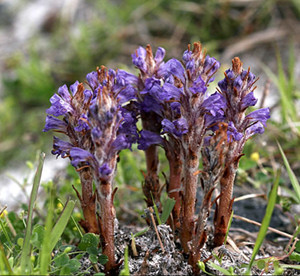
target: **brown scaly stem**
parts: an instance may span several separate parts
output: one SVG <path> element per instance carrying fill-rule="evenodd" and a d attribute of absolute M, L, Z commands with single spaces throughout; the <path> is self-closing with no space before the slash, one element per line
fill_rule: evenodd
<path fill-rule="evenodd" d="M 204 245 L 207 239 L 206 224 L 208 218 L 210 213 L 211 206 L 211 202 L 212 194 L 215 188 L 213 187 L 207 192 L 206 192 L 201 205 L 200 210 L 201 210 L 198 217 L 196 230 L 192 240 L 191 247 L 189 258 L 189 264 L 193 267 L 193 271 L 196 276 L 200 272 L 199 267 L 197 263 L 200 259 L 201 255 L 201 249 Z"/>
<path fill-rule="evenodd" d="M 99 234 L 99 228 L 97 220 L 96 213 L 95 195 L 93 192 L 93 177 L 89 168 L 85 168 L 87 169 L 84 169 L 79 172 L 82 190 L 82 194 L 80 195 L 78 191 L 76 190 L 74 186 L 73 187 L 76 192 L 78 197 L 80 201 L 83 212 L 84 219 L 79 221 L 80 224 L 86 232 L 92 233 Z"/>
<path fill-rule="evenodd" d="M 158 210 L 161 211 L 160 192 L 160 186 L 158 174 L 159 159 L 158 158 L 158 150 L 156 145 L 150 145 L 146 151 L 145 149 L 145 154 L 147 170 L 147 173 L 145 177 L 145 181 L 143 187 L 143 192 L 146 198 L 147 207 L 153 206 L 153 201 L 158 205 Z M 158 121 L 157 116 L 154 112 L 141 112 L 141 116 L 143 128 L 144 130 L 148 130 L 157 133 L 159 133 L 161 129 L 161 124 L 156 122 Z"/>
<path fill-rule="evenodd" d="M 160 198 L 160 188 L 159 179 L 157 174 L 158 164 L 158 155 L 157 148 L 155 145 L 151 145 L 146 151 L 145 149 L 145 153 L 147 168 L 147 173 L 145 177 L 145 181 L 143 187 L 143 192 L 146 198 L 147 207 L 149 207 L 153 206 L 153 201 L 158 205 L 159 210 L 161 209 Z"/>
<path fill-rule="evenodd" d="M 226 167 L 223 175 L 220 181 L 221 188 L 221 192 L 218 206 L 216 207 L 216 211 L 214 221 L 215 230 L 214 237 L 214 247 L 220 246 L 224 243 L 227 230 L 230 217 L 232 211 L 233 197 L 232 199 L 233 188 L 237 167 L 238 162 L 232 162 Z"/>
<path fill-rule="evenodd" d="M 219 123 L 219 130 L 217 130 L 215 135 L 210 139 L 210 145 L 202 149 L 202 156 L 203 170 L 201 173 L 201 184 L 203 191 L 203 198 L 200 209 L 194 236 L 193 237 L 191 248 L 191 252 L 189 256 L 189 263 L 193 268 L 194 274 L 199 274 L 199 267 L 197 263 L 201 256 L 201 249 L 204 245 L 207 239 L 207 220 L 209 216 L 212 205 L 212 195 L 224 172 L 224 161 L 227 154 L 228 147 L 225 146 L 227 141 L 227 129 L 228 125 L 224 123 Z"/>
<path fill-rule="evenodd" d="M 194 151 L 189 150 L 189 154 L 185 155 L 187 159 L 183 167 L 184 179 L 183 205 L 182 207 L 181 218 L 182 225 L 181 226 L 180 237 L 182 246 L 185 253 L 189 253 L 190 249 L 189 243 L 192 239 L 194 232 L 194 227 L 195 221 L 194 217 L 195 211 L 196 193 L 197 187 L 198 177 L 197 173 L 199 164 L 198 156 Z"/>
<path fill-rule="evenodd" d="M 97 190 L 97 201 L 99 205 L 99 214 L 100 236 L 102 249 L 102 253 L 108 257 L 108 261 L 105 265 L 105 271 L 106 275 L 117 275 L 116 272 L 118 265 L 115 260 L 114 235 L 114 230 L 115 210 L 113 204 L 113 200 L 114 194 L 112 190 L 112 184 L 108 181 L 101 181 L 101 182 Z"/>
<path fill-rule="evenodd" d="M 179 229 L 180 227 L 180 219 L 181 201 L 180 190 L 181 186 L 182 168 L 182 162 L 180 158 L 179 148 L 177 147 L 178 150 L 176 150 L 176 147 L 171 147 L 170 150 L 167 146 L 166 151 L 166 155 L 168 159 L 169 163 L 170 172 L 169 181 L 167 187 L 168 196 L 176 201 L 173 209 L 172 212 L 173 221 L 175 229 Z"/>

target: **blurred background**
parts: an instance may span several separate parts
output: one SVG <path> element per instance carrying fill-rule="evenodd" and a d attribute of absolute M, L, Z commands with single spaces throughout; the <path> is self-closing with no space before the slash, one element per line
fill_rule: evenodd
<path fill-rule="evenodd" d="M 101 65 L 113 68 L 123 68 L 134 72 L 134 68 L 131 64 L 131 55 L 139 45 L 144 46 L 150 43 L 154 51 L 159 46 L 166 48 L 167 58 L 174 57 L 180 59 L 188 44 L 197 41 L 201 41 L 209 54 L 215 57 L 223 64 L 217 79 L 222 79 L 222 72 L 231 66 L 231 59 L 235 56 L 240 56 L 245 68 L 251 67 L 251 71 L 261 79 L 257 83 L 256 96 L 260 98 L 258 106 L 271 107 L 272 118 L 264 135 L 256 138 L 248 144 L 241 162 L 239 178 L 240 183 L 249 182 L 256 188 L 269 182 L 272 172 L 283 163 L 275 139 L 279 140 L 284 149 L 292 168 L 296 172 L 300 170 L 300 141 L 299 87 L 300 79 L 300 0 L 221 0 L 199 1 L 153 0 L 148 1 L 134 0 L 100 0 L 96 1 L 88 0 L 0 0 L 0 180 L 0 204 L 7 204 L 11 193 L 16 201 L 16 190 L 9 192 L 9 178 L 23 179 L 27 177 L 23 169 L 32 168 L 32 164 L 25 161 L 34 160 L 37 150 L 45 151 L 49 159 L 43 175 L 51 177 L 57 174 L 60 168 L 66 166 L 68 162 L 51 160 L 52 134 L 42 132 L 50 98 L 60 85 L 72 83 L 76 80 L 83 81 L 86 74 Z M 121 161 L 118 178 L 120 185 L 128 185 L 132 191 L 140 190 L 140 184 L 143 178 L 136 160 L 144 166 L 142 153 L 134 152 L 137 156 L 133 158 L 125 152 Z M 134 171 L 128 171 L 126 166 L 134 166 Z M 214 92 L 216 84 L 212 84 L 211 91 Z M 22 180 L 18 185 L 24 188 Z M 74 170 L 69 168 L 70 175 Z"/>

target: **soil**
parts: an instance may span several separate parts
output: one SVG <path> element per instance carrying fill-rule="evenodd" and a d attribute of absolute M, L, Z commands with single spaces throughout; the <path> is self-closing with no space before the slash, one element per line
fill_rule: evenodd
<path fill-rule="evenodd" d="M 143 229 L 125 226 L 117 227 L 115 234 L 116 254 L 117 260 L 123 259 L 125 247 L 128 246 L 129 250 L 129 263 L 130 275 L 193 275 L 191 266 L 187 262 L 182 253 L 178 243 L 174 239 L 171 228 L 167 225 L 158 225 L 157 228 L 164 248 L 164 252 L 158 240 L 155 230 L 151 228 L 144 234 L 135 238 L 135 245 L 138 255 L 134 257 L 134 252 L 132 244 L 132 234 Z M 226 269 L 230 267 L 234 267 L 234 273 L 240 275 L 246 270 L 245 266 L 250 260 L 255 239 L 252 235 L 248 236 L 238 231 L 232 231 L 229 236 L 228 245 L 213 249 L 207 247 L 211 243 L 212 235 L 209 236 L 207 244 L 203 249 L 202 253 L 201 262 L 210 258 L 216 265 L 220 265 L 219 261 L 212 256 L 212 252 L 217 256 L 222 256 L 222 262 L 221 266 Z M 265 258 L 273 256 L 284 256 L 283 246 L 270 241 L 265 241 L 259 253 L 256 258 Z M 271 275 L 274 271 L 271 265 L 268 272 L 261 271 L 254 266 L 251 271 L 252 275 Z M 206 271 L 214 275 L 224 275 L 221 272 L 206 265 Z M 299 271 L 291 269 L 286 269 L 282 275 L 300 275 Z M 81 260 L 84 271 L 90 264 L 87 256 Z M 95 273 L 93 267 L 90 271 L 90 276 Z M 293 263 L 285 258 L 284 263 Z M 104 267 L 100 267 L 100 271 L 104 271 Z M 199 275 L 208 275 L 203 272 Z M 236 249 L 234 245 L 238 246 Z"/>
<path fill-rule="evenodd" d="M 163 247 L 160 244 L 154 226 L 150 227 L 148 231 L 142 235 L 135 237 L 135 244 L 137 255 L 134 255 L 134 248 L 132 244 L 132 235 L 148 227 L 146 226 L 137 225 L 127 226 L 122 225 L 129 221 L 133 221 L 131 212 L 124 212 L 118 217 L 122 217 L 122 220 L 117 226 L 115 231 L 116 259 L 120 260 L 124 259 L 124 250 L 127 245 L 129 249 L 129 267 L 131 275 L 193 275 L 191 267 L 182 253 L 179 241 L 175 240 L 171 228 L 167 225 L 158 225 L 157 228 Z M 209 259 L 215 264 L 227 269 L 233 266 L 235 274 L 240 275 L 246 270 L 246 265 L 250 260 L 259 229 L 259 227 L 247 222 L 237 219 L 233 219 L 226 246 L 222 246 L 218 248 L 212 248 L 212 237 L 213 231 L 212 222 L 213 210 L 212 212 L 208 227 L 209 233 L 208 240 L 202 251 L 201 261 L 205 262 Z M 239 201 L 233 204 L 234 214 L 260 222 L 262 221 L 266 209 L 267 201 L 263 198 L 258 197 Z M 256 258 L 281 257 L 286 255 L 284 249 L 290 239 L 271 232 L 268 232 L 267 236 Z M 295 229 L 287 215 L 277 206 L 274 210 L 270 226 L 282 231 L 289 233 Z M 237 197 L 247 194 L 263 192 L 246 185 L 235 187 L 234 196 Z M 254 265 L 251 271 L 252 275 L 272 275 L 274 271 L 272 264 L 270 264 L 268 271 L 260 270 Z M 214 275 L 224 275 L 220 272 L 206 264 L 206 271 Z M 282 275 L 300 275 L 300 271 L 292 269 L 286 269 Z M 291 261 L 287 257 L 280 261 L 280 263 L 298 264 Z M 222 257 L 221 265 L 213 255 Z M 207 275 L 203 271 L 200 275 Z"/>
<path fill-rule="evenodd" d="M 157 228 L 162 244 L 160 245 L 155 229 L 152 225 L 147 232 L 134 238 L 136 251 L 136 256 L 132 240 L 132 235 L 148 227 L 146 226 L 126 226 L 116 223 L 117 225 L 115 232 L 116 259 L 121 261 L 124 257 L 124 250 L 127 245 L 129 249 L 129 263 L 130 275 L 193 275 L 191 267 L 182 253 L 178 240 L 175 240 L 171 228 L 167 225 L 158 225 Z M 232 225 L 226 245 L 213 249 L 211 246 L 213 229 L 210 222 L 208 229 L 210 234 L 207 242 L 202 251 L 201 261 L 206 262 L 206 271 L 214 275 L 225 275 L 219 271 L 210 267 L 206 261 L 209 259 L 215 264 L 227 269 L 233 266 L 235 274 L 240 275 L 246 270 L 245 265 L 249 263 L 259 227 L 237 219 L 233 219 Z M 264 215 L 264 210 L 266 206 L 266 200 L 262 198 L 253 198 L 251 199 L 239 201 L 234 204 L 234 210 L 235 214 L 260 222 Z M 266 238 L 256 258 L 281 257 L 286 255 L 284 249 L 290 239 L 281 236 L 277 234 L 271 233 Z M 279 208 L 275 208 L 270 226 L 286 232 L 290 225 L 286 215 Z M 252 275 L 272 275 L 274 271 L 273 265 L 270 264 L 268 271 L 260 270 L 254 265 L 251 271 Z M 252 193 L 251 187 L 244 186 L 235 188 L 235 197 L 245 194 Z M 298 270 L 290 269 L 286 269 L 282 275 L 300 275 Z M 284 263 L 296 264 L 287 257 L 279 262 Z M 222 257 L 221 265 L 215 256 Z M 88 266 L 88 258 L 83 261 Z M 123 219 L 127 215 L 122 213 Z M 207 275 L 202 271 L 200 275 Z M 94 271 L 89 271 L 93 275 Z M 104 267 L 99 268 L 103 271 Z"/>

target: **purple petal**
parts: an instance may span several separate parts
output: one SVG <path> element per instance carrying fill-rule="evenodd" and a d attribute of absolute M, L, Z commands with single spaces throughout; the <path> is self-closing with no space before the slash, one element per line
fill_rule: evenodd
<path fill-rule="evenodd" d="M 82 114 L 78 121 L 78 123 L 76 127 L 74 129 L 75 131 L 80 132 L 84 130 L 86 131 L 90 129 L 88 122 L 87 124 L 88 120 L 88 116 L 87 118 L 86 114 Z"/>
<path fill-rule="evenodd" d="M 158 145 L 163 143 L 164 140 L 163 139 L 159 134 L 149 131 L 145 130 L 142 130 L 140 133 L 140 137 L 138 141 L 139 145 L 138 144 L 138 149 L 142 150 L 146 150 L 149 146 L 154 144 Z"/>
<path fill-rule="evenodd" d="M 207 73 L 211 76 L 216 73 L 216 72 L 220 67 L 220 62 L 215 59 L 214 57 L 210 57 L 209 55 L 206 55 L 204 64 L 204 68 L 205 72 L 209 72 Z"/>
<path fill-rule="evenodd" d="M 73 97 L 75 95 L 78 89 L 79 82 L 77 80 L 74 84 L 70 85 L 70 89 L 72 93 Z"/>
<path fill-rule="evenodd" d="M 216 116 L 217 112 L 218 113 L 224 114 L 223 109 L 224 111 L 226 107 L 226 103 L 224 97 L 220 94 L 216 92 L 215 93 L 211 95 L 206 99 L 204 101 L 202 105 L 203 109 L 204 107 L 207 113 L 208 111 L 211 115 Z"/>
<path fill-rule="evenodd" d="M 161 63 L 163 60 L 165 56 L 165 49 L 160 47 L 159 47 L 156 52 L 155 57 L 154 59 L 156 63 Z"/>
<path fill-rule="evenodd" d="M 98 76 L 98 75 L 96 71 L 95 71 L 88 73 L 86 76 L 86 78 L 89 84 L 94 91 L 99 85 Z"/>
<path fill-rule="evenodd" d="M 109 167 L 107 163 L 105 163 L 99 168 L 99 172 L 100 176 L 105 177 L 111 174 L 112 173 L 112 169 Z"/>
<path fill-rule="evenodd" d="M 68 142 L 66 142 L 54 136 L 53 139 L 53 150 L 50 152 L 54 155 L 61 156 L 63 158 L 68 155 L 70 151 L 73 146 L 73 145 Z"/>
<path fill-rule="evenodd" d="M 67 123 L 52 116 L 47 115 L 46 118 L 46 123 L 44 128 L 43 131 L 46 132 L 50 130 L 60 131 L 66 133 L 67 131 Z"/>
<path fill-rule="evenodd" d="M 252 136 L 256 134 L 260 134 L 264 133 L 264 127 L 262 123 L 260 122 L 256 122 L 256 123 L 247 128 L 245 132 L 246 139 L 248 139 Z"/>
<path fill-rule="evenodd" d="M 243 111 L 250 106 L 255 106 L 256 102 L 257 104 L 257 100 L 254 96 L 254 92 L 252 91 L 246 95 L 241 101 L 241 110 L 243 110 Z"/>
<path fill-rule="evenodd" d="M 92 154 L 85 150 L 77 147 L 73 147 L 70 151 L 71 163 L 74 167 L 79 167 L 77 166 L 81 163 L 88 164 L 93 163 L 94 159 L 94 157 Z"/>
<path fill-rule="evenodd" d="M 137 85 L 138 83 L 138 77 L 132 74 L 127 72 L 124 70 L 118 70 L 116 76 L 117 82 L 119 78 L 120 79 L 126 80 L 125 81 L 126 85 L 128 82 L 128 84 Z"/>
<path fill-rule="evenodd" d="M 132 61 L 134 65 L 142 71 L 145 72 L 147 71 L 147 65 L 145 60 L 147 52 L 146 51 L 143 47 L 140 46 L 132 56 Z"/>
<path fill-rule="evenodd" d="M 46 110 L 46 113 L 57 117 L 63 115 L 64 115 L 69 112 L 73 113 L 73 108 L 70 103 L 70 101 L 68 102 L 63 100 L 59 95 L 55 94 L 50 98 L 50 103 L 52 104 L 50 108 Z"/>
<path fill-rule="evenodd" d="M 262 108 L 264 109 L 259 109 L 252 112 L 247 115 L 245 119 L 248 121 L 248 124 L 253 122 L 258 121 L 262 123 L 265 127 L 267 121 L 270 117 L 270 112 L 269 108 Z"/>
<path fill-rule="evenodd" d="M 164 64 L 163 69 L 165 77 L 168 77 L 169 75 L 173 75 L 180 79 L 183 83 L 184 81 L 184 71 L 185 71 L 180 61 L 176 59 L 171 59 L 166 63 Z"/>
<path fill-rule="evenodd" d="M 231 139 L 231 138 L 235 140 L 236 141 L 238 141 L 242 139 L 243 138 L 243 134 L 239 132 L 238 132 L 233 123 L 234 122 L 229 122 L 228 127 L 227 135 L 228 137 L 228 141 L 232 140 Z"/>
<path fill-rule="evenodd" d="M 236 77 L 233 83 L 233 87 L 239 91 L 241 90 L 243 84 L 243 80 L 242 80 L 241 76 L 237 76 L 237 79 Z"/>
<path fill-rule="evenodd" d="M 132 144 L 129 136 L 128 138 L 126 134 L 121 134 L 119 135 L 118 135 L 112 144 L 112 148 L 113 146 L 114 150 L 119 151 L 125 149 L 130 149 Z"/>
<path fill-rule="evenodd" d="M 175 100 L 180 100 L 181 95 L 182 97 L 182 92 L 181 90 L 170 83 L 164 83 L 163 88 L 162 98 L 164 101 Z"/>
<path fill-rule="evenodd" d="M 64 101 L 69 102 L 71 101 L 71 96 L 69 91 L 67 85 L 64 85 L 58 88 L 58 93 Z"/>
<path fill-rule="evenodd" d="M 188 126 L 187 122 L 185 118 L 182 117 L 172 122 L 170 120 L 166 119 L 162 120 L 161 124 L 162 124 L 164 134 L 165 133 L 167 133 L 180 137 L 184 134 L 188 132 Z"/>
<path fill-rule="evenodd" d="M 192 51 L 190 51 L 186 50 L 185 52 L 184 50 L 183 57 L 182 58 L 184 63 L 186 64 L 188 61 L 192 59 Z"/>
<path fill-rule="evenodd" d="M 204 81 L 202 79 L 200 75 L 199 76 L 193 83 L 192 87 L 190 87 L 190 90 L 193 94 L 204 93 L 206 92 L 207 88 Z"/>
<path fill-rule="evenodd" d="M 160 115 L 162 111 L 162 107 L 158 101 L 154 98 L 148 95 L 145 95 L 142 103 L 141 104 L 141 109 L 145 112 L 154 112 L 159 115 Z"/>

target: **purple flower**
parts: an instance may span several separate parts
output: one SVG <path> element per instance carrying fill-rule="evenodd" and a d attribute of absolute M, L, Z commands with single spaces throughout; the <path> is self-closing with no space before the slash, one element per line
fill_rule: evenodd
<path fill-rule="evenodd" d="M 112 148 L 117 152 L 124 149 L 131 149 L 132 143 L 131 137 L 130 136 L 123 133 L 124 134 L 119 134 L 116 138 L 112 144 Z"/>
<path fill-rule="evenodd" d="M 180 137 L 184 134 L 188 132 L 188 127 L 187 122 L 185 118 L 181 117 L 180 119 L 174 120 L 172 123 L 171 121 L 167 119 L 163 119 L 161 123 L 163 128 L 163 132 L 166 133 Z"/>
<path fill-rule="evenodd" d="M 162 100 L 167 101 L 174 100 L 179 101 L 181 97 L 183 94 L 182 90 L 176 87 L 170 83 L 164 83 L 163 87 L 162 87 L 163 89 L 161 97 Z"/>
<path fill-rule="evenodd" d="M 92 139 L 94 142 L 98 141 L 101 137 L 103 133 L 102 132 L 99 126 L 97 126 L 93 128 L 91 132 Z"/>
<path fill-rule="evenodd" d="M 181 104 L 178 102 L 174 102 L 170 103 L 171 110 L 174 111 L 175 115 L 175 116 L 180 114 L 181 112 Z"/>
<path fill-rule="evenodd" d="M 212 116 L 216 116 L 218 114 L 224 114 L 224 111 L 226 107 L 226 103 L 224 97 L 218 93 L 216 91 L 215 93 L 206 98 L 203 103 L 202 106 L 206 111 L 206 113 L 210 113 Z"/>
<path fill-rule="evenodd" d="M 228 137 L 228 141 L 231 141 L 232 139 L 236 141 L 238 141 L 242 139 L 243 138 L 243 134 L 239 132 L 238 131 L 234 125 L 233 122 L 229 122 L 228 126 L 227 135 Z"/>
<path fill-rule="evenodd" d="M 163 90 L 161 86 L 161 81 L 158 79 L 153 77 L 151 78 L 147 78 L 145 81 L 145 86 L 144 90 L 139 93 L 144 94 L 148 94 L 155 98 L 156 100 L 160 99 L 161 95 L 163 92 Z"/>
<path fill-rule="evenodd" d="M 249 72 L 245 70 L 243 70 L 241 74 L 241 77 L 242 79 L 247 81 L 247 83 L 252 84 L 254 82 L 255 78 L 256 78 L 254 74 L 249 71 Z M 244 78 L 248 77 L 247 78 L 247 79 Z"/>
<path fill-rule="evenodd" d="M 82 114 L 78 121 L 78 124 L 75 128 L 74 126 L 74 130 L 78 132 L 85 131 L 89 130 L 90 129 L 88 119 L 86 115 L 87 114 Z"/>
<path fill-rule="evenodd" d="M 50 152 L 54 155 L 61 156 L 63 158 L 67 156 L 68 156 L 70 151 L 73 146 L 73 145 L 58 138 L 54 136 L 53 139 L 53 150 Z"/>
<path fill-rule="evenodd" d="M 67 85 L 64 85 L 60 87 L 59 86 L 58 93 L 65 102 L 70 102 L 71 100 L 71 96 L 69 91 Z"/>
<path fill-rule="evenodd" d="M 204 94 L 206 92 L 207 88 L 204 81 L 202 79 L 200 75 L 199 75 L 197 79 L 193 82 L 193 84 L 190 88 L 190 90 L 193 94 L 202 93 Z"/>
<path fill-rule="evenodd" d="M 184 52 L 183 57 L 183 63 L 184 63 L 187 70 L 189 70 L 189 76 L 190 74 L 192 80 L 195 81 L 200 75 L 206 84 L 212 81 L 213 79 L 212 77 L 220 67 L 220 63 L 214 58 L 204 54 L 202 51 L 202 45 L 198 42 L 199 43 L 194 43 L 192 52 L 190 49 L 190 45 L 187 51 Z"/>
<path fill-rule="evenodd" d="M 132 63 L 139 69 L 144 72 L 148 71 L 147 70 L 147 65 L 145 60 L 146 58 L 146 53 L 147 55 L 146 49 L 140 46 L 132 56 Z"/>
<path fill-rule="evenodd" d="M 135 112 L 131 112 L 123 108 L 121 111 L 123 119 L 123 120 L 119 128 L 118 133 L 119 135 L 122 134 L 126 137 L 126 142 L 129 145 L 123 148 L 131 148 L 132 143 L 136 143 L 138 137 L 136 124 L 137 122 L 136 116 L 133 113 Z"/>
<path fill-rule="evenodd" d="M 132 61 L 135 66 L 141 71 L 143 79 L 145 77 L 151 77 L 155 75 L 155 76 L 160 78 L 163 74 L 162 67 L 164 64 L 163 60 L 165 55 L 165 51 L 163 48 L 159 47 L 156 52 L 155 57 L 153 57 L 152 49 L 151 49 L 150 45 L 147 45 L 145 50 L 143 47 L 139 47 L 133 55 L 132 53 Z"/>
<path fill-rule="evenodd" d="M 75 95 L 78 90 L 78 87 L 79 83 L 77 80 L 74 84 L 70 85 L 70 89 L 72 93 L 73 97 Z"/>
<path fill-rule="evenodd" d="M 46 123 L 44 128 L 43 131 L 46 132 L 50 130 L 52 130 L 60 132 L 66 133 L 67 129 L 67 123 L 52 116 L 47 115 L 46 118 Z"/>
<path fill-rule="evenodd" d="M 259 121 L 257 122 L 252 125 L 251 125 L 246 129 L 245 134 L 246 139 L 248 139 L 252 136 L 256 134 L 260 134 L 264 133 L 264 125 Z"/>
<path fill-rule="evenodd" d="M 120 86 L 125 86 L 126 84 L 137 85 L 138 83 L 138 77 L 134 75 L 123 70 L 118 70 L 116 74 L 116 83 L 121 84 L 123 84 Z"/>
<path fill-rule="evenodd" d="M 146 94 L 143 99 L 143 100 L 140 105 L 141 110 L 145 112 L 154 112 L 159 115 L 161 115 L 162 107 L 160 103 L 161 102 L 158 102 L 156 98 L 149 96 L 151 95 Z"/>
<path fill-rule="evenodd" d="M 171 75 L 172 75 L 176 77 L 182 81 L 183 83 L 185 79 L 184 75 L 185 73 L 185 72 L 184 68 L 179 60 L 175 59 L 172 59 L 170 60 L 164 64 L 163 69 L 165 79 Z"/>
<path fill-rule="evenodd" d="M 78 164 L 85 165 L 89 165 L 95 161 L 94 156 L 89 152 L 81 148 L 75 147 L 73 147 L 70 151 L 71 163 L 74 167 L 78 167 L 80 165 Z"/>
<path fill-rule="evenodd" d="M 138 149 L 142 150 L 146 150 L 149 146 L 155 144 L 155 145 L 159 145 L 163 143 L 164 140 L 163 139 L 159 134 L 146 130 L 142 130 L 140 133 L 140 137 L 138 140 Z"/>
<path fill-rule="evenodd" d="M 64 115 L 69 112 L 73 113 L 73 108 L 71 105 L 71 98 L 67 99 L 67 101 L 60 97 L 59 95 L 55 94 L 50 98 L 51 107 L 48 109 L 46 111 L 47 114 L 52 115 L 57 117 L 63 115 Z M 62 91 L 63 91 L 62 87 L 58 89 Z M 66 98 L 66 95 L 63 96 Z"/>
<path fill-rule="evenodd" d="M 250 106 L 255 106 L 256 102 L 257 104 L 257 100 L 254 96 L 254 92 L 252 90 L 251 92 L 246 95 L 246 96 L 242 98 L 241 103 L 241 110 L 245 110 Z"/>
<path fill-rule="evenodd" d="M 224 122 L 226 118 L 224 114 L 220 113 L 216 113 L 216 115 L 214 116 L 209 113 L 210 114 L 205 114 L 205 126 L 206 128 L 211 130 L 214 131 L 218 129 L 218 123 L 223 122 Z"/>
<path fill-rule="evenodd" d="M 210 76 L 210 77 L 215 74 L 220 67 L 220 62 L 215 59 L 214 57 L 210 57 L 209 55 L 206 55 L 204 65 L 204 72 Z M 214 81 L 212 80 L 214 79 L 210 78 L 209 82 Z"/>
<path fill-rule="evenodd" d="M 100 176 L 105 177 L 111 174 L 113 170 L 111 169 L 107 163 L 105 163 L 99 168 L 99 172 Z"/>
<path fill-rule="evenodd" d="M 162 63 L 165 56 L 165 49 L 161 47 L 158 47 L 157 51 L 156 52 L 154 60 L 155 60 L 156 64 L 158 64 Z"/>
<path fill-rule="evenodd" d="M 262 108 L 264 109 L 259 109 L 252 112 L 247 115 L 245 119 L 247 121 L 248 125 L 254 122 L 261 122 L 266 128 L 266 122 L 270 117 L 270 112 L 269 108 Z"/>
<path fill-rule="evenodd" d="M 94 90 L 99 86 L 98 75 L 99 74 L 95 71 L 91 72 L 86 75 L 86 79 L 91 88 Z"/>

